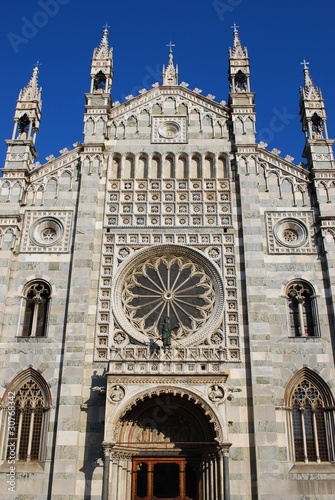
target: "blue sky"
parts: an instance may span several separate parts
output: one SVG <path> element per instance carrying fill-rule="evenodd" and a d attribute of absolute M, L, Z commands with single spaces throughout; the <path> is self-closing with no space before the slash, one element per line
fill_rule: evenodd
<path fill-rule="evenodd" d="M 0 93 L 1 97 L 0 146 L 1 165 L 5 156 L 6 146 L 4 140 L 11 138 L 15 105 L 19 90 L 28 83 L 36 60 L 40 61 L 39 83 L 43 88 L 42 121 L 36 144 L 40 162 L 45 164 L 45 157 L 50 154 L 58 157 L 61 148 L 71 149 L 74 142 L 82 140 L 84 102 L 84 93 L 90 90 L 90 64 L 93 50 L 100 42 L 104 25 L 108 22 L 110 45 L 114 47 L 114 80 L 112 92 L 113 99 L 123 102 L 128 94 L 137 94 L 139 90 L 161 81 L 161 66 L 167 63 L 168 53 L 167 43 L 171 40 L 175 45 L 174 60 L 179 66 L 179 79 L 188 83 L 190 88 L 200 87 L 205 95 L 214 93 L 218 102 L 228 98 L 228 47 L 232 45 L 232 26 L 236 21 L 243 45 L 248 47 L 251 66 L 251 86 L 256 95 L 257 127 L 258 139 L 268 143 L 268 149 L 276 148 L 281 150 L 281 156 L 292 155 L 299 164 L 304 144 L 299 115 L 299 87 L 303 82 L 302 59 L 308 60 L 313 82 L 321 88 L 327 107 L 329 136 L 335 138 L 334 60 L 335 48 L 334 24 L 335 4 L 332 0 L 272 0 L 140 0 L 101 0 L 93 2 L 86 0 L 2 0 L 0 25 L 1 43 L 1 68 Z"/>

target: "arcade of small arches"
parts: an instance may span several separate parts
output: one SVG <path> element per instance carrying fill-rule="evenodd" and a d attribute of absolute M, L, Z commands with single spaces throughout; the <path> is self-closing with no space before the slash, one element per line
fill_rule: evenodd
<path fill-rule="evenodd" d="M 200 178 L 225 178 L 229 177 L 228 157 L 224 154 L 220 154 L 206 153 L 202 155 L 182 153 L 178 154 L 168 153 L 164 155 L 156 152 L 149 154 L 140 154 L 136 155 L 128 154 L 114 154 L 111 177 L 128 179 L 133 178 L 141 179 L 150 178 L 173 178 L 182 179 L 191 178 L 195 179 Z"/>
<path fill-rule="evenodd" d="M 56 200 L 60 193 L 72 191 L 74 179 L 74 173 L 71 169 L 66 169 L 50 177 L 46 177 L 40 182 L 33 182 L 27 186 L 23 183 L 16 180 L 13 182 L 6 180 L 0 185 L 0 201 L 7 203 L 19 203 L 31 206 L 37 205 L 42 206 L 49 203 L 49 199 Z"/>

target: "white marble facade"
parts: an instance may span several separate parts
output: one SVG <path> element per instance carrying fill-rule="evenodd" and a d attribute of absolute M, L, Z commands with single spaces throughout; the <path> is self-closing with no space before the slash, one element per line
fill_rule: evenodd
<path fill-rule="evenodd" d="M 162 81 L 121 103 L 111 101 L 113 66 L 106 28 L 92 58 L 91 83 L 84 112 L 84 140 L 42 165 L 36 162 L 36 139 L 40 124 L 41 102 L 37 68 L 17 100 L 12 138 L 7 141 L 8 149 L 0 185 L 0 312 L 1 400 L 0 475 L 6 498 L 146 500 L 173 498 L 185 500 L 292 500 L 333 498 L 335 487 L 334 322 L 335 216 L 335 173 L 332 143 L 327 134 L 325 104 L 305 65 L 300 97 L 306 164 L 297 164 L 255 140 L 254 94 L 250 86 L 249 58 L 235 27 L 229 56 L 230 87 L 227 104 L 180 83 L 171 48 Z"/>

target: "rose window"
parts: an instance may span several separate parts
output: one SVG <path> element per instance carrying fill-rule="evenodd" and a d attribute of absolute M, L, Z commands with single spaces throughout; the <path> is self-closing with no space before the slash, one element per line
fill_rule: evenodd
<path fill-rule="evenodd" d="M 172 339 L 176 342 L 189 343 L 188 338 L 193 335 L 200 336 L 208 334 L 208 329 L 216 325 L 222 317 L 223 305 L 223 298 L 221 278 L 214 265 L 202 256 L 196 255 L 193 259 L 190 251 L 186 252 L 183 248 L 172 245 L 161 251 L 164 247 L 143 251 L 134 259 L 135 263 L 129 264 L 120 272 L 116 282 L 114 294 L 115 298 L 115 311 L 118 320 L 130 334 L 139 340 L 144 340 L 149 338 L 157 340 L 161 338 L 163 324 L 166 319 L 170 320 Z"/>
<path fill-rule="evenodd" d="M 285 218 L 277 222 L 277 223 L 274 227 L 274 235 L 278 243 L 281 245 L 289 247 L 298 247 L 303 245 L 306 243 L 308 236 L 308 231 L 305 225 L 302 221 L 294 219 L 289 218 Z"/>
<path fill-rule="evenodd" d="M 63 223 L 62 225 L 61 221 L 53 217 L 46 216 L 38 219 L 33 223 L 31 228 L 29 232 L 31 241 L 36 245 L 41 246 L 48 246 L 53 245 L 59 242 L 63 236 L 64 232 Z"/>

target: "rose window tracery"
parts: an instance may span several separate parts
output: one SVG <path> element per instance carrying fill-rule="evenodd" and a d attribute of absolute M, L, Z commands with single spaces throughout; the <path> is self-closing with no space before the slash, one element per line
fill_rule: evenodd
<path fill-rule="evenodd" d="M 206 336 L 211 328 L 216 328 L 222 318 L 223 310 L 223 287 L 221 278 L 213 263 L 197 252 L 191 252 L 179 247 L 171 245 L 139 252 L 130 262 L 125 262 L 115 281 L 114 295 L 116 319 L 130 335 L 140 341 L 157 340 L 162 338 L 162 327 L 168 319 L 171 329 L 172 340 L 183 345 L 188 345 L 195 338 Z"/>
<path fill-rule="evenodd" d="M 160 334 L 160 322 L 166 317 L 170 318 L 171 323 L 178 325 L 174 335 L 176 339 L 181 338 L 192 333 L 206 322 L 213 311 L 215 299 L 215 293 L 211 279 L 200 266 L 196 265 L 186 258 L 169 256 L 161 256 L 154 259 L 149 259 L 134 268 L 125 281 L 122 297 L 125 305 L 126 316 L 134 326 L 150 337 L 157 338 Z"/>

